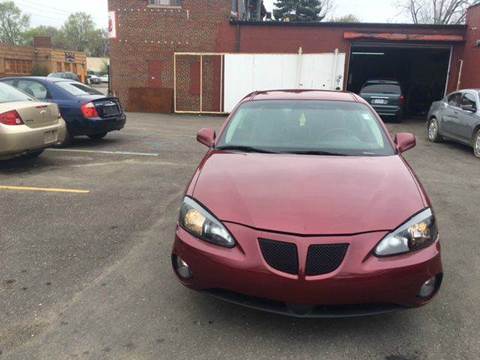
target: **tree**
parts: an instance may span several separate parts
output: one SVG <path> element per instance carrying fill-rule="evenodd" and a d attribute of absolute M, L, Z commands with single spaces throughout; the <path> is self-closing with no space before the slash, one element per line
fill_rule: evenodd
<path fill-rule="evenodd" d="M 300 21 L 298 22 L 322 21 L 332 8 L 332 0 L 277 0 L 274 4 L 275 8 L 273 12 L 276 19 L 282 21 Z"/>
<path fill-rule="evenodd" d="M 104 30 L 96 29 L 91 15 L 81 12 L 71 14 L 60 30 L 57 40 L 59 43 L 63 43 L 65 50 L 80 51 L 87 53 L 88 56 L 105 56 L 108 52 L 108 33 Z"/>
<path fill-rule="evenodd" d="M 480 0 L 402 0 L 399 4 L 403 11 L 409 14 L 412 20 L 416 24 L 422 23 L 433 24 L 460 24 L 465 22 L 467 9 L 471 6 L 480 2 Z"/>
<path fill-rule="evenodd" d="M 23 44 L 27 46 L 33 46 L 33 39 L 38 36 L 47 36 L 51 37 L 53 46 L 57 48 L 63 48 L 63 44 L 59 43 L 60 41 L 60 33 L 58 29 L 52 26 L 44 26 L 42 25 L 37 27 L 31 28 L 23 32 L 22 36 L 23 38 Z"/>
<path fill-rule="evenodd" d="M 334 18 L 331 19 L 332 22 L 347 23 L 357 23 L 361 22 L 359 18 L 352 14 L 348 14 L 340 17 Z"/>
<path fill-rule="evenodd" d="M 18 45 L 22 43 L 23 38 L 22 33 L 28 28 L 30 19 L 27 15 L 22 14 L 21 10 L 17 7 L 13 1 L 6 1 L 1 3 L 0 4 L 0 42 L 14 45 Z"/>

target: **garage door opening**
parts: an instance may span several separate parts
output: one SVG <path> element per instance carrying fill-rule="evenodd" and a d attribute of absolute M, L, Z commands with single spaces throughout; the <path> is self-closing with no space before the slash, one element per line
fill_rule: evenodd
<path fill-rule="evenodd" d="M 365 44 L 353 44 L 351 53 L 347 89 L 352 92 L 359 93 L 364 83 L 370 80 L 396 80 L 401 83 L 406 100 L 406 115 L 413 116 L 422 116 L 427 113 L 432 102 L 441 99 L 445 95 L 451 58 L 451 50 L 450 46 L 440 47 L 429 47 L 422 45 L 417 45 Z"/>

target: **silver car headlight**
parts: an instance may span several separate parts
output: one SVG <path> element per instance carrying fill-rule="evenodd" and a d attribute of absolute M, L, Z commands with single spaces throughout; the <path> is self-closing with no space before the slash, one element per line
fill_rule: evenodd
<path fill-rule="evenodd" d="M 394 231 L 386 236 L 377 246 L 374 254 L 381 257 L 402 254 L 422 249 L 428 247 L 436 241 L 438 234 L 436 221 L 431 209 L 429 208 L 416 215 Z"/>
<path fill-rule="evenodd" d="M 233 237 L 222 223 L 203 207 L 191 198 L 185 197 L 181 206 L 179 222 L 180 226 L 194 236 L 205 241 L 221 246 L 229 248 L 235 247 L 235 241 Z"/>

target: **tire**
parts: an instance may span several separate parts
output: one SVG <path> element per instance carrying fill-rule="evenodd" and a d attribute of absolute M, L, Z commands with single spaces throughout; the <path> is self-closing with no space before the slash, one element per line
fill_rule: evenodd
<path fill-rule="evenodd" d="M 101 133 L 97 134 L 89 135 L 89 138 L 94 140 L 98 140 L 102 139 L 106 137 L 107 133 Z"/>
<path fill-rule="evenodd" d="M 478 158 L 480 158 L 480 129 L 478 129 L 475 134 L 473 139 L 473 143 L 474 155 Z"/>
<path fill-rule="evenodd" d="M 439 132 L 439 124 L 437 119 L 435 118 L 431 118 L 428 123 L 427 130 L 427 136 L 430 142 L 437 143 L 442 141 L 442 138 Z"/>
<path fill-rule="evenodd" d="M 24 159 L 34 159 L 39 157 L 44 151 L 44 149 L 40 149 L 42 150 L 38 150 L 30 152 L 24 155 L 23 156 Z"/>

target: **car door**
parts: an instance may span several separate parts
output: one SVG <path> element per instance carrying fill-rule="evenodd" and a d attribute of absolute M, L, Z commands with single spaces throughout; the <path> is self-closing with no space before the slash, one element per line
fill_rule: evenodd
<path fill-rule="evenodd" d="M 478 112 L 479 107 L 477 95 L 475 92 L 468 91 L 463 94 L 461 101 L 461 105 L 462 109 L 458 117 L 458 134 L 465 142 L 470 143 L 473 133 L 475 127 L 478 122 L 479 117 Z"/>
<path fill-rule="evenodd" d="M 442 130 L 443 135 L 445 135 L 456 138 L 458 137 L 458 131 L 457 126 L 458 120 L 458 116 L 460 112 L 460 105 L 462 97 L 462 92 L 457 92 L 448 96 L 447 101 L 447 105 L 441 114 Z"/>

